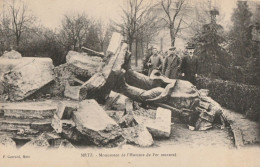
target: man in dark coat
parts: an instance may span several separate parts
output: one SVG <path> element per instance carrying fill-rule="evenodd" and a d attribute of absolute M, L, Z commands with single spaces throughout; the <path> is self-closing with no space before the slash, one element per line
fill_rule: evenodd
<path fill-rule="evenodd" d="M 194 55 L 194 49 L 195 49 L 194 45 L 188 44 L 187 48 L 186 46 L 187 52 L 185 53 L 187 53 L 183 58 L 182 62 L 181 67 L 182 78 L 185 80 L 189 81 L 193 84 L 196 85 L 196 79 L 198 71 L 198 57 Z"/>
<path fill-rule="evenodd" d="M 162 56 L 158 54 L 158 52 L 156 48 L 153 48 L 153 52 L 152 50 L 153 54 L 150 57 L 147 63 L 148 68 L 149 67 L 148 75 L 149 77 L 151 73 L 154 69 L 162 71 L 160 70 L 162 70 L 163 60 Z"/>
<path fill-rule="evenodd" d="M 179 70 L 181 63 L 181 58 L 176 54 L 175 49 L 177 48 L 173 47 L 169 49 L 169 55 L 165 58 L 164 62 L 163 69 L 162 73 L 167 77 L 171 79 L 177 79 Z"/>

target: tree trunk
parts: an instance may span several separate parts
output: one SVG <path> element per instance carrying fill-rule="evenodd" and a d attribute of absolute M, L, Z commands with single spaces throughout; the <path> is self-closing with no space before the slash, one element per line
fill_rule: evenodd
<path fill-rule="evenodd" d="M 16 39 L 16 46 L 18 47 L 20 43 L 20 38 L 17 34 Z"/>
<path fill-rule="evenodd" d="M 100 44 L 100 50 L 101 52 L 105 52 L 104 49 L 104 41 L 101 41 Z"/>
<path fill-rule="evenodd" d="M 134 39 L 130 38 L 129 37 L 128 42 L 130 52 L 132 52 L 132 46 L 133 40 Z"/>
<path fill-rule="evenodd" d="M 136 46 L 135 50 L 136 48 L 135 53 L 136 51 L 135 56 L 135 65 L 137 68 L 138 64 L 138 40 L 136 38 L 136 44 L 135 48 Z"/>
<path fill-rule="evenodd" d="M 146 48 L 148 51 L 149 43 L 148 35 L 147 35 Z"/>
<path fill-rule="evenodd" d="M 170 30 L 171 42 L 171 47 L 174 47 L 175 45 L 175 41 L 176 37 L 174 31 L 174 27 L 172 26 L 170 26 Z"/>
<path fill-rule="evenodd" d="M 143 39 L 141 39 L 141 52 L 142 58 L 144 56 L 144 52 Z"/>

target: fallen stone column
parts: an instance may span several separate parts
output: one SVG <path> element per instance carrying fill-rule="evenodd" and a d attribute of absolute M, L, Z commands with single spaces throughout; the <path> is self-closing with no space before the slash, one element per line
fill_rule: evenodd
<path fill-rule="evenodd" d="M 96 73 L 87 81 L 79 88 L 79 93 L 78 98 L 79 100 L 90 99 L 95 99 L 100 102 L 105 100 L 106 96 L 108 96 L 111 90 L 116 88 L 117 87 L 118 87 L 117 83 L 118 77 L 121 72 L 122 65 L 125 63 L 125 56 L 127 52 L 127 48 L 128 48 L 127 44 L 119 42 L 119 38 L 120 39 L 122 40 L 122 36 L 120 34 L 114 33 L 111 39 L 110 43 L 109 48 L 111 48 L 107 53 L 105 58 L 104 59 L 104 65 L 101 71 L 101 72 Z M 113 45 L 116 44 L 116 46 L 110 46 Z"/>

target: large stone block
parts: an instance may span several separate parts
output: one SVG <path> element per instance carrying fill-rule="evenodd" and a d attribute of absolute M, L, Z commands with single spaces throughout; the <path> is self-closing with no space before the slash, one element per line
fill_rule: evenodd
<path fill-rule="evenodd" d="M 7 86 L 8 90 L 7 90 L 9 97 L 9 99 L 13 101 L 18 100 L 22 100 L 35 92 L 44 86 L 52 81 L 55 77 L 53 71 L 54 65 L 53 67 L 52 60 L 49 58 L 21 58 L 23 59 L 18 59 L 16 60 L 20 62 L 20 64 L 16 66 L 9 71 L 4 74 L 3 79 L 4 82 Z"/>
<path fill-rule="evenodd" d="M 78 104 L 77 102 L 73 102 L 69 103 L 68 101 L 59 101 L 57 105 L 57 109 L 54 115 L 52 120 L 52 124 L 51 125 L 56 132 L 57 133 L 62 133 L 63 131 L 63 127 L 67 126 L 68 124 L 71 127 L 75 127 L 75 123 L 71 120 L 72 116 L 72 112 L 78 109 Z"/>
<path fill-rule="evenodd" d="M 16 139 L 32 139 L 40 133 L 45 132 L 50 132 L 54 130 L 51 126 L 52 118 L 57 109 L 57 104 L 52 101 L 44 101 L 42 102 L 24 102 L 0 103 L 0 133 Z"/>
<path fill-rule="evenodd" d="M 110 41 L 109 46 L 108 45 L 106 56 L 109 56 L 111 54 L 116 54 L 116 53 L 118 50 L 118 48 L 119 50 L 118 45 L 119 47 L 123 39 L 123 36 L 118 33 L 113 33 L 113 34 Z"/>
<path fill-rule="evenodd" d="M 16 59 L 12 59 L 1 57 L 0 60 L 0 77 L 2 81 L 2 78 L 1 78 L 4 74 L 5 73 L 10 71 L 17 66 L 23 63 L 27 63 L 31 61 L 30 59 L 26 58 Z"/>
<path fill-rule="evenodd" d="M 152 135 L 153 136 L 157 138 L 166 138 L 170 137 L 171 129 L 171 111 L 167 109 L 164 109 L 159 107 L 156 111 L 156 118 L 154 119 L 152 119 L 148 117 L 143 116 L 139 116 L 135 115 L 134 117 L 136 121 L 140 124 L 144 125 Z"/>
<path fill-rule="evenodd" d="M 153 143 L 153 139 L 151 135 L 148 131 L 146 127 L 142 125 L 138 125 L 134 127 L 124 128 L 123 131 L 124 136 L 129 144 L 135 144 L 142 147 L 147 147 L 152 145 Z"/>
<path fill-rule="evenodd" d="M 17 59 L 23 58 L 22 57 L 22 55 L 18 52 L 14 50 L 9 51 L 11 52 L 7 52 L 5 51 L 4 53 L 0 58 Z"/>
<path fill-rule="evenodd" d="M 80 98 L 80 90 L 81 86 L 70 86 L 68 82 L 65 84 L 65 87 L 64 96 L 70 98 L 74 100 L 79 100 Z"/>
<path fill-rule="evenodd" d="M 0 103 L 0 111 L 2 111 L 2 117 L 10 117 L 20 119 L 41 119 L 52 118 L 57 108 L 57 104 L 55 102 L 51 101 L 44 101 L 40 102 L 12 102 Z"/>
<path fill-rule="evenodd" d="M 73 51 L 69 51 L 66 57 L 66 61 L 69 66 L 72 66 L 69 68 L 71 68 L 73 73 L 80 76 L 84 74 L 88 76 L 89 77 L 93 76 L 94 74 L 98 72 L 100 68 L 99 68 L 102 62 L 102 58 L 95 56 L 89 56 L 88 54 L 84 53 L 80 53 Z"/>
<path fill-rule="evenodd" d="M 78 110 L 73 112 L 72 116 L 72 120 L 75 122 L 77 130 L 95 144 L 99 146 L 115 146 L 122 142 L 124 139 L 122 135 L 122 130 L 119 126 L 114 120 L 110 118 L 98 103 L 94 100 L 83 100 L 79 105 L 79 106 Z"/>

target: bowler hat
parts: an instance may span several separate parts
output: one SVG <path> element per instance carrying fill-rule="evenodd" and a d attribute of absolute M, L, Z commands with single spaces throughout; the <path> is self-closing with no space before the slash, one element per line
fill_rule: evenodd
<path fill-rule="evenodd" d="M 169 50 L 175 50 L 177 48 L 175 47 L 170 47 Z"/>
<path fill-rule="evenodd" d="M 188 43 L 186 47 L 186 49 L 195 49 L 195 48 L 194 44 Z"/>

